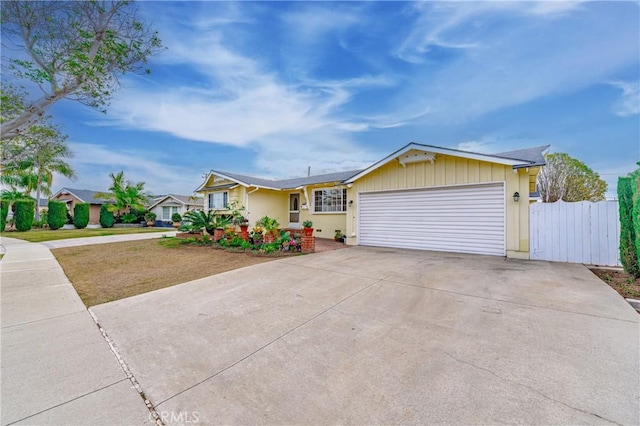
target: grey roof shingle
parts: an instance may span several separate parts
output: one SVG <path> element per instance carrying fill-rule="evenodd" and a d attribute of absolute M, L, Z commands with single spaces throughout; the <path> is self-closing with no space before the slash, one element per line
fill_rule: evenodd
<path fill-rule="evenodd" d="M 248 185 L 253 185 L 276 189 L 293 189 L 301 186 L 325 183 L 337 182 L 341 182 L 361 172 L 363 170 L 355 170 L 331 173 L 327 174 L 288 179 L 276 180 L 259 178 L 228 172 L 212 170 L 213 173 L 225 176 Z"/>
<path fill-rule="evenodd" d="M 68 192 L 80 199 L 84 202 L 92 204 L 103 204 L 111 202 L 111 200 L 107 200 L 100 198 L 96 198 L 96 195 L 99 194 L 99 191 L 95 191 L 82 189 L 76 189 L 63 187 L 59 192 Z"/>
<path fill-rule="evenodd" d="M 527 161 L 525 162 L 532 163 L 529 165 L 545 165 L 546 163 L 543 152 L 548 149 L 550 145 L 541 146 L 516 150 L 498 153 L 492 155 L 499 157 Z"/>

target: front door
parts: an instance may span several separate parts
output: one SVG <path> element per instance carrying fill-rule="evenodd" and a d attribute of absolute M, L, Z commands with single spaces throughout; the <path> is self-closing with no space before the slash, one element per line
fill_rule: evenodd
<path fill-rule="evenodd" d="M 289 228 L 293 228 L 296 229 L 300 228 L 300 193 L 294 193 L 289 195 Z"/>

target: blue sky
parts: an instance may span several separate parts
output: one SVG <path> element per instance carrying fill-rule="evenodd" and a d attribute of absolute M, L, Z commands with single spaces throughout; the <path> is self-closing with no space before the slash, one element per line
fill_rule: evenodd
<path fill-rule="evenodd" d="M 614 195 L 617 177 L 633 170 L 640 159 L 640 9 L 639 2 L 418 2 L 146 2 L 138 3 L 144 17 L 155 25 L 167 49 L 150 61 L 152 75 L 127 75 L 121 78 L 122 87 L 105 115 L 69 100 L 58 103 L 50 111 L 68 134 L 79 179 L 73 183 L 56 177 L 54 191 L 61 186 L 99 190 L 107 189 L 110 171 L 123 170 L 132 181 L 145 181 L 149 192 L 190 194 L 201 182 L 203 173 L 215 169 L 268 177 L 305 176 L 309 165 L 313 174 L 366 167 L 411 141 L 490 153 L 550 143 L 552 152 L 566 152 L 588 164 L 610 183 L 609 195 Z"/>

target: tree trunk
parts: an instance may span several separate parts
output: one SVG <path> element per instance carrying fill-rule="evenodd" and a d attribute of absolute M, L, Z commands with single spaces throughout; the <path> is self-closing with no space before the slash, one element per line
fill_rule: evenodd
<path fill-rule="evenodd" d="M 38 221 L 40 220 L 39 202 L 41 193 L 41 189 L 42 179 L 41 171 L 39 168 L 38 173 L 38 175 L 36 191 L 36 195 L 35 216 L 35 220 Z"/>

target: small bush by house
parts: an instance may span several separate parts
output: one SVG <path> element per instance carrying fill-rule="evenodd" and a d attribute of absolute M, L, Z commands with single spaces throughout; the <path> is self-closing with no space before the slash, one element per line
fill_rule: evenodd
<path fill-rule="evenodd" d="M 74 208 L 74 225 L 77 229 L 81 229 L 86 228 L 89 222 L 90 209 L 90 205 L 87 203 L 77 203 Z"/>
<path fill-rule="evenodd" d="M 48 209 L 47 222 L 50 229 L 55 230 L 60 228 L 66 224 L 67 220 L 67 208 L 65 203 L 58 201 L 50 200 L 48 204 Z"/>
<path fill-rule="evenodd" d="M 113 213 L 109 211 L 106 204 L 103 204 L 100 209 L 100 215 L 99 219 L 100 225 L 104 228 L 109 228 L 113 227 L 115 221 Z"/>
<path fill-rule="evenodd" d="M 17 200 L 15 203 L 15 224 L 16 230 L 22 232 L 27 231 L 31 229 L 33 224 L 35 209 L 35 202 L 32 200 Z"/>
<path fill-rule="evenodd" d="M 6 222 L 8 214 L 9 206 L 9 202 L 5 200 L 0 200 L 0 232 L 4 232 L 6 227 Z"/>

